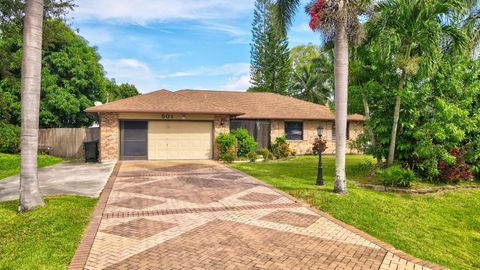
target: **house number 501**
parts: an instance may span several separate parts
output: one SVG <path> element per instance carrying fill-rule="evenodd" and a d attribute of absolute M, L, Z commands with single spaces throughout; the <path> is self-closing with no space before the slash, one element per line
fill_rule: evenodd
<path fill-rule="evenodd" d="M 174 118 L 173 114 L 163 114 L 160 116 L 164 119 L 173 119 Z"/>

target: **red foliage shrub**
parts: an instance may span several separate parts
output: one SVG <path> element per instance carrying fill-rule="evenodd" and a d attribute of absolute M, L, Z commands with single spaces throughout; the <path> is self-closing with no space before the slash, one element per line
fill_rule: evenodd
<path fill-rule="evenodd" d="M 319 23 L 325 13 L 325 7 L 326 1 L 324 0 L 316 0 L 312 5 L 308 12 L 309 12 L 310 18 L 309 26 L 314 32 L 318 27 Z"/>
<path fill-rule="evenodd" d="M 439 162 L 438 166 L 440 173 L 440 179 L 449 182 L 453 183 L 457 183 L 461 181 L 467 181 L 472 179 L 473 177 L 470 167 L 465 161 L 459 148 L 454 148 L 450 150 L 450 154 L 456 157 L 456 160 L 454 164 L 450 165 L 443 161 Z"/>
<path fill-rule="evenodd" d="M 321 144 L 322 148 L 322 154 L 328 147 L 326 145 L 326 140 L 320 140 L 319 138 L 315 138 L 315 140 L 313 144 L 312 150 L 314 155 L 318 155 L 319 154 L 320 146 Z"/>

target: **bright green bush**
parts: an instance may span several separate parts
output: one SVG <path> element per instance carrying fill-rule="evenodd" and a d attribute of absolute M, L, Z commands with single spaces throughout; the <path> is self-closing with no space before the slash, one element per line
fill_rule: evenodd
<path fill-rule="evenodd" d="M 405 187 L 409 187 L 412 181 L 416 179 L 415 173 L 411 170 L 407 168 L 407 169 L 402 168 L 402 165 L 396 164 L 389 167 L 382 169 L 377 170 L 376 174 L 385 186 Z"/>
<path fill-rule="evenodd" d="M 248 153 L 247 156 L 250 162 L 255 162 L 257 158 L 257 155 L 255 151 L 252 151 Z"/>
<path fill-rule="evenodd" d="M 218 135 L 215 140 L 218 148 L 219 154 L 220 159 L 224 160 L 224 161 L 229 163 L 234 161 L 235 160 L 237 156 L 236 157 L 237 140 L 235 136 L 233 134 L 229 133 L 223 133 L 219 135 Z"/>
<path fill-rule="evenodd" d="M 236 137 L 238 146 L 237 150 L 237 154 L 239 157 L 243 157 L 247 156 L 249 152 L 255 151 L 257 146 L 257 143 L 252 136 L 249 135 L 248 130 L 247 130 L 243 128 L 239 128 L 231 132 Z"/>
<path fill-rule="evenodd" d="M 0 152 L 7 153 L 13 153 L 11 154 L 18 153 L 20 150 L 20 128 L 17 126 L 9 124 L 0 123 Z"/>

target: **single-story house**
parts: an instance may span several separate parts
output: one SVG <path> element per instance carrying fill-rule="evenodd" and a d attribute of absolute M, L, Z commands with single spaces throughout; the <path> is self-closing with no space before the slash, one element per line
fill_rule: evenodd
<path fill-rule="evenodd" d="M 324 129 L 323 138 L 327 140 L 327 153 L 333 153 L 335 149 L 335 134 L 334 115 L 328 107 L 273 93 L 191 90 L 170 91 L 166 90 L 160 90 L 108 103 L 86 109 L 86 112 L 97 114 L 100 126 L 99 152 L 101 161 L 144 159 L 154 160 L 171 159 L 216 159 L 218 155 L 214 140 L 217 135 L 241 127 L 246 128 L 258 143 L 258 148 L 269 147 L 276 137 L 285 135 L 291 147 L 299 154 L 311 154 L 313 141 L 317 136 L 317 126 L 322 125 Z M 349 115 L 348 120 L 348 140 L 352 140 L 362 133 L 364 117 L 360 115 Z"/>

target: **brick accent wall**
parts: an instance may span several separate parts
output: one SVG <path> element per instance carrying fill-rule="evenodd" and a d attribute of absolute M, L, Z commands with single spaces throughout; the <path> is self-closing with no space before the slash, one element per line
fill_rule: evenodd
<path fill-rule="evenodd" d="M 120 151 L 120 138 L 119 119 L 117 113 L 100 113 L 100 151 L 100 161 L 104 162 L 107 161 L 114 161 L 119 159 Z"/>
<path fill-rule="evenodd" d="M 289 140 L 288 142 L 292 148 L 296 151 L 297 155 L 312 154 L 312 149 L 313 143 L 317 135 L 317 128 L 321 123 L 324 128 L 323 134 L 323 138 L 327 140 L 327 148 L 325 153 L 330 154 L 335 153 L 335 141 L 332 137 L 332 131 L 333 121 L 319 121 L 307 120 L 303 122 L 303 140 Z M 271 129 L 271 141 L 274 141 L 276 137 L 281 136 L 285 134 L 284 128 L 285 122 L 284 120 L 272 120 Z M 363 133 L 363 122 L 349 122 L 349 127 L 350 141 L 354 140 L 357 136 Z M 353 150 L 347 146 L 346 153 L 357 153 Z"/>
<path fill-rule="evenodd" d="M 214 136 L 213 141 L 214 139 L 214 145 L 213 149 L 214 153 L 214 159 L 218 159 L 218 147 L 215 141 L 216 138 L 219 134 L 224 133 L 229 133 L 230 129 L 230 121 L 229 116 L 216 115 L 214 118 Z M 221 125 L 222 121 L 222 118 L 224 123 L 223 126 Z"/>

